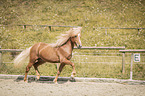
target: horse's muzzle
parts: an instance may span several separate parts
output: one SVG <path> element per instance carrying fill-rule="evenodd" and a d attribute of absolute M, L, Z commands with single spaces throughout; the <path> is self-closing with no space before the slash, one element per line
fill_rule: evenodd
<path fill-rule="evenodd" d="M 82 45 L 78 45 L 77 48 L 80 49 L 81 49 Z"/>

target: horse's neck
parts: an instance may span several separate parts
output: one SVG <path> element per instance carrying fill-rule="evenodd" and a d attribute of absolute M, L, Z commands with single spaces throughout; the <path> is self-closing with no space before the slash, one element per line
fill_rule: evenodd
<path fill-rule="evenodd" d="M 72 42 L 70 38 L 65 44 L 62 44 L 64 45 L 60 47 L 62 50 L 68 54 L 72 54 L 73 48 L 74 48 L 74 44 Z"/>

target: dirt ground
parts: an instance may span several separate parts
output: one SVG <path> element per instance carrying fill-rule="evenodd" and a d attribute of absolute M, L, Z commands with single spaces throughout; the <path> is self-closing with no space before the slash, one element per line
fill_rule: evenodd
<path fill-rule="evenodd" d="M 70 81 L 64 82 L 57 82 L 60 84 L 55 84 L 51 81 L 43 82 L 37 82 L 25 83 L 22 81 L 17 81 L 10 79 L 0 79 L 0 96 L 145 96 L 145 85 L 131 85 L 115 83 L 106 83 L 88 82 L 68 82 Z"/>

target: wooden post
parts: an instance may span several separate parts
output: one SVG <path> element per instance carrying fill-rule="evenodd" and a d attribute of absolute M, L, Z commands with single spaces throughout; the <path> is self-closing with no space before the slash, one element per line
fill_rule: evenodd
<path fill-rule="evenodd" d="M 140 33 L 140 31 L 139 33 L 140 29 L 138 29 L 138 36 Z"/>
<path fill-rule="evenodd" d="M 130 73 L 130 80 L 132 80 L 133 76 L 133 53 L 131 53 L 131 60 Z"/>
<path fill-rule="evenodd" d="M 23 29 L 26 29 L 26 25 L 23 25 Z"/>
<path fill-rule="evenodd" d="M 0 67 L 2 64 L 2 51 L 0 51 Z M 0 48 L 1 50 L 1 45 Z"/>
<path fill-rule="evenodd" d="M 51 31 L 51 26 L 49 26 L 49 30 Z"/>
<path fill-rule="evenodd" d="M 107 36 L 107 29 L 105 29 L 105 33 Z"/>
<path fill-rule="evenodd" d="M 125 52 L 123 52 L 122 61 L 122 72 L 124 75 L 125 71 Z"/>

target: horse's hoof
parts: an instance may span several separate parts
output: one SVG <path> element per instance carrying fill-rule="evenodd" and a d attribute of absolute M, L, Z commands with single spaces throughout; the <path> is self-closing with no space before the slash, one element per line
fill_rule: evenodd
<path fill-rule="evenodd" d="M 74 75 L 71 75 L 71 78 L 74 78 Z"/>
<path fill-rule="evenodd" d="M 58 83 L 53 81 L 55 83 L 53 84 L 58 84 Z"/>
<path fill-rule="evenodd" d="M 37 76 L 37 80 L 41 79 L 40 78 L 40 76 Z"/>
<path fill-rule="evenodd" d="M 73 75 L 76 75 L 76 72 L 74 72 Z"/>
<path fill-rule="evenodd" d="M 76 73 L 72 73 L 71 76 L 71 78 L 74 78 Z"/>
<path fill-rule="evenodd" d="M 24 82 L 27 83 L 28 83 L 27 80 L 27 78 L 24 78 Z"/>
<path fill-rule="evenodd" d="M 25 83 L 28 83 L 27 80 L 24 80 Z"/>
<path fill-rule="evenodd" d="M 71 82 L 76 82 L 74 77 L 71 76 L 70 79 Z"/>
<path fill-rule="evenodd" d="M 56 82 L 58 81 L 54 79 L 53 81 L 55 84 L 59 84 Z"/>
<path fill-rule="evenodd" d="M 55 82 L 53 83 L 57 84 L 59 83 Z"/>
<path fill-rule="evenodd" d="M 72 72 L 71 76 L 75 76 L 76 74 L 76 72 Z"/>

